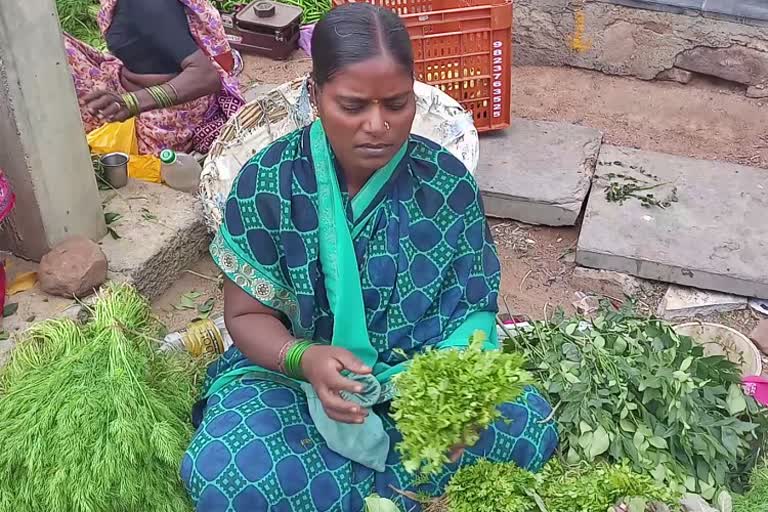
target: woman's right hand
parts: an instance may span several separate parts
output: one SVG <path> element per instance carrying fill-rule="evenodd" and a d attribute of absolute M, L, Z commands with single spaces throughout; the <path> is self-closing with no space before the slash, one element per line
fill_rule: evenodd
<path fill-rule="evenodd" d="M 92 115 L 103 121 L 110 122 L 122 122 L 130 118 L 130 112 L 125 102 L 120 95 L 109 91 L 101 90 L 97 90 L 89 93 L 83 99 L 86 110 Z"/>
<path fill-rule="evenodd" d="M 346 370 L 356 374 L 371 374 L 371 369 L 358 360 L 352 353 L 345 349 L 324 345 L 313 345 L 304 352 L 301 361 L 301 367 L 304 377 L 314 388 L 329 418 L 343 423 L 362 423 L 368 414 L 367 410 L 359 405 L 343 399 L 338 393 L 342 390 L 357 394 L 364 388 L 361 384 L 342 376 L 341 371 Z"/>

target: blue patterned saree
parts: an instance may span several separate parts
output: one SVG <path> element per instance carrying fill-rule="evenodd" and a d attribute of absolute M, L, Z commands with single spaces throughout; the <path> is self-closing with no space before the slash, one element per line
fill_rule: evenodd
<path fill-rule="evenodd" d="M 480 328 L 489 334 L 489 348 L 497 344 L 494 327 L 501 267 L 486 222 L 477 185 L 462 164 L 446 150 L 425 139 L 412 135 L 389 164 L 376 172 L 355 196 L 350 198 L 320 121 L 272 143 L 245 166 L 236 180 L 226 204 L 225 222 L 211 246 L 211 255 L 229 279 L 261 303 L 277 311 L 293 335 L 346 348 L 371 367 L 384 390 L 409 357 L 429 346 L 441 348 L 466 346 L 470 334 Z M 427 481 L 406 473 L 394 448 L 400 438 L 385 401 L 372 408 L 383 424 L 391 448 L 382 472 L 333 452 L 314 424 L 304 392 L 286 379 L 268 378 L 234 346 L 209 368 L 206 389 L 207 400 L 201 422 L 182 463 L 181 475 L 199 511 L 362 512 L 364 498 L 374 492 L 397 502 L 404 511 L 420 510 L 420 506 L 394 489 L 439 495 L 456 469 L 479 458 L 516 463 L 522 467 L 537 471 L 557 448 L 557 432 L 549 416 L 552 409 L 533 387 L 518 400 L 500 407 L 505 420 L 492 425 L 459 461 Z"/>

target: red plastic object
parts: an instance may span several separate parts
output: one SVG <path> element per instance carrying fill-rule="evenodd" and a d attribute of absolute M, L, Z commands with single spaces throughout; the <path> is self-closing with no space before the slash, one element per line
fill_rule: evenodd
<path fill-rule="evenodd" d="M 478 133 L 507 128 L 511 121 L 511 60 L 512 54 L 511 37 L 513 5 L 511 0 L 363 0 L 370 3 L 389 8 L 398 13 L 404 22 L 412 40 L 417 79 L 437 87 L 458 101 L 463 107 L 472 112 Z"/>

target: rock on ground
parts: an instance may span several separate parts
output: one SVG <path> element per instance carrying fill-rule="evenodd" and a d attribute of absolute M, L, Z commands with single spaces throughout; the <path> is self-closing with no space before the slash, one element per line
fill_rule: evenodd
<path fill-rule="evenodd" d="M 595 129 L 563 123 L 555 123 L 515 119 L 510 128 L 500 133 L 488 134 L 480 139 L 480 158 L 475 177 L 482 193 L 487 214 L 493 217 L 512 219 L 532 224 L 555 226 L 574 225 L 580 213 L 589 189 L 596 159 L 603 135 Z"/>
<path fill-rule="evenodd" d="M 747 308 L 747 298 L 733 295 L 696 289 L 692 288 L 672 285 L 667 291 L 659 306 L 657 314 L 662 318 L 670 320 L 695 317 L 740 310 Z"/>
<path fill-rule="evenodd" d="M 637 279 L 626 274 L 611 271 L 591 269 L 582 267 L 577 267 L 574 271 L 570 279 L 571 285 L 575 288 L 598 295 L 610 298 L 621 299 L 625 296 L 631 297 L 637 294 L 640 290 L 640 285 Z"/>
<path fill-rule="evenodd" d="M 667 70 L 663 71 L 656 76 L 657 80 L 671 81 L 683 84 L 687 84 L 693 79 L 693 74 L 689 71 L 675 67 L 674 67 Z"/>
<path fill-rule="evenodd" d="M 747 88 L 746 92 L 746 96 L 748 97 L 757 99 L 768 98 L 768 85 L 761 84 L 759 85 L 751 86 Z"/>
<path fill-rule="evenodd" d="M 711 48 L 703 46 L 698 46 L 680 53 L 676 58 L 675 63 L 677 67 L 690 71 L 712 76 L 747 85 L 755 85 L 760 84 L 768 80 L 768 52 L 737 45 L 724 48 Z"/>
<path fill-rule="evenodd" d="M 41 289 L 47 293 L 58 296 L 72 298 L 83 298 L 93 293 L 106 280 L 108 267 L 106 256 L 96 243 L 82 236 L 76 236 L 68 239 L 55 246 L 51 251 L 42 258 L 38 271 L 38 277 Z"/>

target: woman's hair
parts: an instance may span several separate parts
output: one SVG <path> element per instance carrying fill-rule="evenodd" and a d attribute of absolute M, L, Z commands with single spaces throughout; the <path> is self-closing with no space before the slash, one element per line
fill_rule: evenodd
<path fill-rule="evenodd" d="M 382 55 L 388 55 L 404 68 L 409 76 L 413 76 L 413 52 L 408 32 L 399 17 L 391 10 L 364 2 L 344 4 L 332 10 L 315 25 L 311 42 L 313 67 L 312 78 L 318 87 L 333 79 L 334 75 L 348 66 Z"/>

